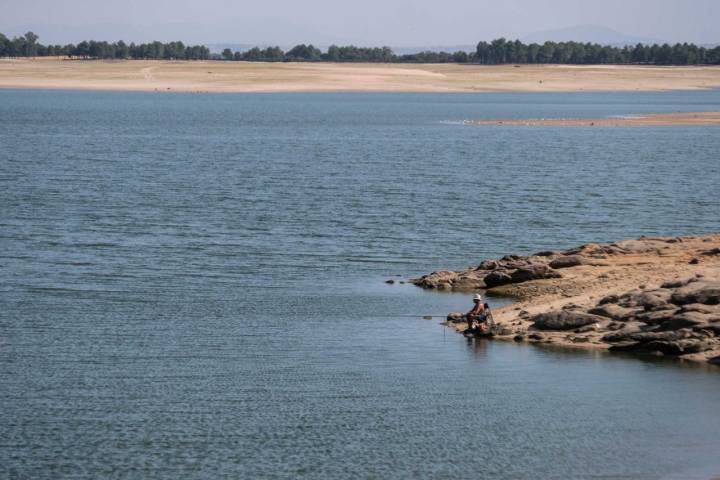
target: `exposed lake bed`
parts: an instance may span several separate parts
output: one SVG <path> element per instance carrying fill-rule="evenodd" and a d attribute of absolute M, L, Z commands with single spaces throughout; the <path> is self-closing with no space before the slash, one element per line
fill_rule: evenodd
<path fill-rule="evenodd" d="M 720 377 L 715 370 L 644 357 L 640 360 L 603 352 L 539 348 L 523 343 L 468 340 L 425 316 L 470 309 L 470 297 L 464 293 L 424 291 L 410 284 L 384 285 L 383 280 L 419 276 L 440 266 L 458 271 L 471 259 L 494 258 L 649 236 L 706 235 L 720 230 L 717 156 L 720 146 L 715 127 L 483 129 L 447 123 L 467 118 L 600 117 L 658 111 L 718 111 L 720 95 L 715 91 L 644 94 L 345 95 L 202 95 L 2 90 L 0 112 L 11 121 L 0 135 L 2 246 L 0 388 L 1 472 L 7 476 L 95 478 L 112 474 L 161 478 L 321 478 L 541 478 L 709 478 L 718 474 Z M 581 265 L 558 271 L 570 278 L 574 269 L 606 268 Z M 490 297 L 492 308 L 504 309 L 508 301 Z"/>
<path fill-rule="evenodd" d="M 653 113 L 641 115 L 619 115 L 602 118 L 581 119 L 577 118 L 553 118 L 494 120 L 466 120 L 464 124 L 479 125 L 535 126 L 554 126 L 575 127 L 579 126 L 590 127 L 606 127 L 633 126 L 637 127 L 658 126 L 699 126 L 720 125 L 720 112 L 685 112 L 681 113 Z"/>

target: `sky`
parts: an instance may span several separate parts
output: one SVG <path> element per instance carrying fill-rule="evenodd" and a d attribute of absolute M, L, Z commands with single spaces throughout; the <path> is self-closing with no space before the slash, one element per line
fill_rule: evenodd
<path fill-rule="evenodd" d="M 302 0 L 233 1 L 229 0 L 124 0 L 106 3 L 94 0 L 0 0 L 0 31 L 11 37 L 31 30 L 38 34 L 42 43 L 78 42 L 84 39 L 140 41 L 162 40 L 181 40 L 187 43 L 215 43 L 291 45 L 298 43 L 409 46 L 467 45 L 499 37 L 522 39 L 539 32 L 589 25 L 608 28 L 629 36 L 669 42 L 720 43 L 720 0 L 373 0 Z"/>

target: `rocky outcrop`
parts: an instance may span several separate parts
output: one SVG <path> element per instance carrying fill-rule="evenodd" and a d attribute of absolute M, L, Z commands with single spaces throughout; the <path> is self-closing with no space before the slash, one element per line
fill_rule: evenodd
<path fill-rule="evenodd" d="M 482 260 L 477 266 L 460 271 L 436 271 L 410 281 L 416 285 L 427 289 L 465 291 L 497 287 L 505 285 L 522 283 L 531 281 L 562 278 L 561 270 L 577 267 L 601 267 L 609 265 L 607 258 L 614 256 L 653 252 L 661 252 L 668 243 L 676 243 L 681 240 L 675 238 L 667 239 L 644 238 L 637 240 L 630 240 L 604 245 L 592 243 L 564 251 L 542 251 L 528 256 L 508 255 L 499 259 Z"/>
<path fill-rule="evenodd" d="M 499 330 L 494 338 L 586 349 L 602 349 L 677 357 L 682 359 L 720 363 L 720 253 L 720 234 L 701 237 L 642 238 L 606 244 L 591 243 L 563 251 L 544 251 L 528 256 L 509 255 L 498 259 L 485 260 L 462 271 L 438 271 L 415 280 L 415 285 L 440 290 L 474 290 L 486 287 L 492 294 L 513 296 L 518 303 L 492 311 Z M 466 327 L 464 315 L 457 313 L 448 316 L 448 324 L 461 331 Z"/>
<path fill-rule="evenodd" d="M 691 278 L 685 280 L 665 283 L 660 288 L 647 291 L 641 290 L 628 292 L 624 294 L 604 297 L 593 307 L 584 312 L 576 306 L 569 310 L 552 311 L 534 316 L 531 329 L 563 331 L 594 323 L 601 327 L 598 331 L 605 334 L 599 339 L 614 351 L 628 351 L 671 356 L 693 355 L 720 348 L 720 282 Z M 577 335 L 571 340 L 577 344 Z"/>
<path fill-rule="evenodd" d="M 509 255 L 497 260 L 484 260 L 476 267 L 471 267 L 462 271 L 437 271 L 410 281 L 416 285 L 428 289 L 466 291 L 489 288 L 510 284 L 521 283 L 535 280 L 561 278 L 562 274 L 549 265 L 552 259 L 559 254 L 548 252 L 539 252 L 543 255 L 536 255 L 525 257 L 514 255 Z"/>

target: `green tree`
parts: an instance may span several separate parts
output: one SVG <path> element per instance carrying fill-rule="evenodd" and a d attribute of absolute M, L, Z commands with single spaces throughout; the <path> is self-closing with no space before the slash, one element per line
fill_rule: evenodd
<path fill-rule="evenodd" d="M 311 44 L 309 45 L 301 44 L 294 47 L 286 53 L 286 59 L 293 61 L 316 61 L 320 60 L 322 54 L 320 50 L 315 47 Z"/>
<path fill-rule="evenodd" d="M 8 56 L 9 45 L 10 41 L 9 40 L 4 34 L 0 33 L 0 57 Z"/>
<path fill-rule="evenodd" d="M 117 42 L 115 50 L 115 58 L 122 59 L 127 59 L 129 56 L 129 48 L 127 44 L 122 40 L 121 40 Z"/>
<path fill-rule="evenodd" d="M 38 47 L 37 42 L 39 37 L 35 34 L 30 31 L 25 34 L 24 39 L 23 52 L 21 53 L 25 56 L 36 56 Z"/>

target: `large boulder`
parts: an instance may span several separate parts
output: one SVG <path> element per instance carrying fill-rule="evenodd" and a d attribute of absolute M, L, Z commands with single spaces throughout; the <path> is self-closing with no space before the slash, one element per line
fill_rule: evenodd
<path fill-rule="evenodd" d="M 549 264 L 550 268 L 557 269 L 568 268 L 587 264 L 588 262 L 586 258 L 580 255 L 566 255 L 553 259 Z"/>
<path fill-rule="evenodd" d="M 677 312 L 677 308 L 640 313 L 636 316 L 636 320 L 643 322 L 649 325 L 658 325 L 670 320 L 674 317 Z"/>
<path fill-rule="evenodd" d="M 627 326 L 619 330 L 609 333 L 602 337 L 602 341 L 610 343 L 627 342 L 633 341 L 631 335 L 641 332 L 640 326 L 635 323 Z"/>
<path fill-rule="evenodd" d="M 663 306 L 669 301 L 672 292 L 670 290 L 660 289 L 649 291 L 637 290 L 626 293 L 621 296 L 617 303 L 624 307 L 642 307 L 647 310 L 668 308 Z"/>
<path fill-rule="evenodd" d="M 490 288 L 511 283 L 513 282 L 511 275 L 505 271 L 495 270 L 490 273 L 483 278 L 485 285 Z"/>
<path fill-rule="evenodd" d="M 605 317 L 619 321 L 632 321 L 636 315 L 643 310 L 622 307 L 618 305 L 610 304 L 603 304 L 590 310 L 588 313 Z"/>
<path fill-rule="evenodd" d="M 690 278 L 671 280 L 664 282 L 661 286 L 661 288 L 666 289 L 672 289 L 682 287 L 687 285 L 692 282 L 696 281 L 698 280 L 693 277 Z"/>
<path fill-rule="evenodd" d="M 676 290 L 671 297 L 671 302 L 678 305 L 697 303 L 711 305 L 715 305 L 720 304 L 720 282 L 711 282 L 699 281 L 690 283 Z"/>
<path fill-rule="evenodd" d="M 673 341 L 688 337 L 690 332 L 682 330 L 684 331 L 674 331 L 652 332 L 640 332 L 628 335 L 629 339 L 635 342 L 645 343 L 647 342 L 660 340 L 665 341 Z"/>
<path fill-rule="evenodd" d="M 467 291 L 480 289 L 485 287 L 480 275 L 470 270 L 460 272 L 446 271 L 437 271 L 416 279 L 411 280 L 412 283 L 423 288 L 441 290 L 465 290 Z"/>
<path fill-rule="evenodd" d="M 466 272 L 460 274 L 451 285 L 453 289 L 470 291 L 468 290 L 475 290 L 485 288 L 485 283 L 476 275 L 472 273 Z"/>
<path fill-rule="evenodd" d="M 615 333 L 606 335 L 603 340 L 615 344 L 611 346 L 609 350 L 622 351 L 635 351 L 653 353 L 660 353 L 666 355 L 680 355 L 698 353 L 711 349 L 714 345 L 713 341 L 706 336 L 704 332 L 694 332 L 685 329 L 677 331 L 631 333 L 626 335 L 619 335 Z"/>
<path fill-rule="evenodd" d="M 683 305 L 680 309 L 681 312 L 697 312 L 716 315 L 720 318 L 720 305 L 709 305 L 694 303 L 690 304 Z"/>
<path fill-rule="evenodd" d="M 644 311 L 662 310 L 668 308 L 667 300 L 670 298 L 670 291 L 663 295 L 655 292 L 644 292 L 637 295 L 634 300 L 637 306 L 643 307 Z"/>
<path fill-rule="evenodd" d="M 685 328 L 692 328 L 701 325 L 714 322 L 720 320 L 720 317 L 711 314 L 707 314 L 700 312 L 691 311 L 689 312 L 684 312 L 673 315 L 672 317 L 661 324 L 659 330 L 677 330 Z"/>
<path fill-rule="evenodd" d="M 569 330 L 574 329 L 588 325 L 605 321 L 605 318 L 595 315 L 569 310 L 561 310 L 559 311 L 553 311 L 539 314 L 531 318 L 534 327 L 540 330 Z"/>
<path fill-rule="evenodd" d="M 416 279 L 411 280 L 413 284 L 425 288 L 432 289 L 436 289 L 441 285 L 451 285 L 458 277 L 458 273 L 450 271 L 436 271 Z"/>
<path fill-rule="evenodd" d="M 555 271 L 545 264 L 532 264 L 516 269 L 511 275 L 512 283 L 520 283 L 533 280 L 543 279 L 560 278 L 561 274 Z"/>
<path fill-rule="evenodd" d="M 684 339 L 686 340 L 670 341 L 653 341 L 642 345 L 643 349 L 652 352 L 660 352 L 666 355 L 678 355 L 698 353 L 711 349 L 713 347 L 703 340 L 693 339 Z"/>
<path fill-rule="evenodd" d="M 698 332 L 706 332 L 715 336 L 720 336 L 720 322 L 715 322 L 717 323 L 703 324 L 693 327 L 693 331 Z"/>

